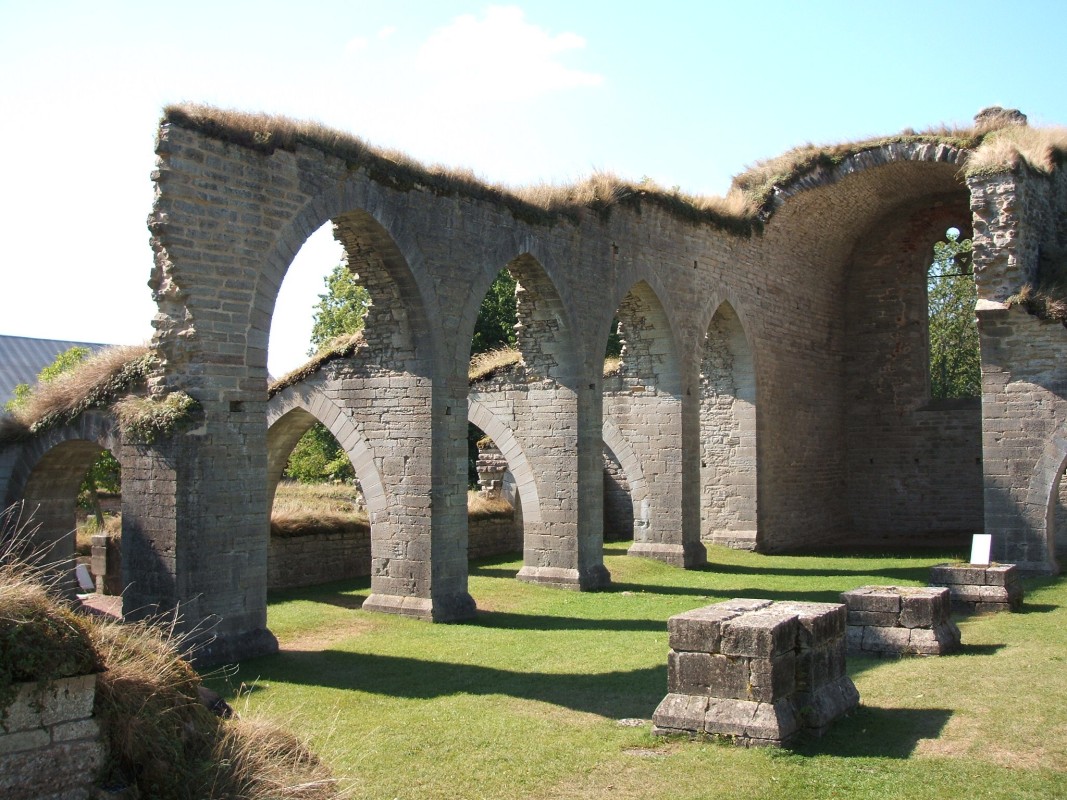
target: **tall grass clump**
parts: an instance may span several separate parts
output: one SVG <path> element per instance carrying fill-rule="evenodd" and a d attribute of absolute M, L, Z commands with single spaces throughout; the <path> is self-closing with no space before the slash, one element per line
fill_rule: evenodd
<path fill-rule="evenodd" d="M 36 384 L 25 402 L 0 419 L 0 441 L 15 439 L 69 422 L 79 414 L 93 407 L 106 405 L 135 385 L 143 383 L 153 363 L 154 356 L 146 345 L 110 347 L 100 350 L 73 368 L 49 381 Z"/>
<path fill-rule="evenodd" d="M 25 553 L 33 525 L 22 520 L 17 506 L 0 514 L 0 708 L 6 709 L 17 694 L 19 684 L 32 681 L 44 686 L 60 678 L 99 672 L 94 709 L 108 755 L 98 785 L 122 789 L 125 797 L 159 800 L 328 800 L 339 796 L 338 788 L 327 768 L 297 736 L 262 718 L 228 719 L 216 716 L 202 700 L 201 678 L 181 654 L 181 643 L 170 626 L 146 622 L 130 623 L 79 614 L 44 577 L 50 572 Z"/>

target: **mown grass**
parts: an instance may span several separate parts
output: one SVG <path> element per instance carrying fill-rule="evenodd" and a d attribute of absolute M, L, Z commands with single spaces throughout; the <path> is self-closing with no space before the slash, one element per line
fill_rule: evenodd
<path fill-rule="evenodd" d="M 268 622 L 281 643 L 282 653 L 242 664 L 237 672 L 215 683 L 224 693 L 243 683 L 252 688 L 241 703 L 276 718 L 314 720 L 314 746 L 358 798 L 728 798 L 1067 797 L 1067 581 L 1028 580 L 1025 613 L 962 620 L 965 652 L 948 658 L 894 660 L 850 659 L 850 670 L 862 695 L 862 707 L 825 737 L 781 751 L 747 750 L 717 743 L 651 737 L 649 725 L 622 727 L 617 720 L 649 717 L 666 690 L 667 616 L 733 596 L 833 600 L 844 590 L 869 583 L 924 584 L 931 564 L 959 554 L 807 557 L 763 556 L 712 548 L 708 570 L 688 572 L 625 556 L 626 542 L 606 548 L 614 583 L 610 591 L 578 595 L 515 582 L 519 561 L 502 559 L 474 563 L 469 587 L 481 610 L 475 622 L 435 626 L 357 610 L 370 588 L 365 580 L 272 595 Z"/>

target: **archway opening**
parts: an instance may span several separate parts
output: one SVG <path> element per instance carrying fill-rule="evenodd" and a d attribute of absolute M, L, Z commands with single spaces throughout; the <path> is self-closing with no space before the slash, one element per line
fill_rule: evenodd
<path fill-rule="evenodd" d="M 476 425 L 469 423 L 476 437 L 475 446 L 476 453 L 473 466 L 478 483 L 468 491 L 467 505 L 468 521 L 468 558 L 473 559 L 521 552 L 523 544 L 523 528 L 522 511 L 515 478 L 507 462 L 507 458 L 496 442 Z"/>
<path fill-rule="evenodd" d="M 699 541 L 686 541 L 686 535 L 696 538 L 696 526 L 686 526 L 683 497 L 682 384 L 679 360 L 672 330 L 664 308 L 650 286 L 642 281 L 634 285 L 621 301 L 614 316 L 618 321 L 619 352 L 617 369 L 604 380 L 604 419 L 615 426 L 639 462 L 641 472 L 656 491 L 648 491 L 639 523 L 634 525 L 634 543 L 628 553 L 658 559 L 675 565 L 689 567 L 705 561 L 705 551 Z M 605 353 L 610 357 L 611 337 L 605 344 Z"/>
<path fill-rule="evenodd" d="M 716 311 L 706 333 L 701 364 L 700 389 L 701 538 L 706 542 L 741 549 L 756 550 L 758 542 L 756 408 L 756 382 L 752 354 L 738 315 L 729 303 L 723 303 Z"/>
<path fill-rule="evenodd" d="M 371 575 L 372 522 L 352 461 L 331 432 L 306 410 L 297 407 L 277 419 L 268 431 L 268 466 L 271 490 L 270 539 L 268 551 L 268 589 L 294 588 Z"/>

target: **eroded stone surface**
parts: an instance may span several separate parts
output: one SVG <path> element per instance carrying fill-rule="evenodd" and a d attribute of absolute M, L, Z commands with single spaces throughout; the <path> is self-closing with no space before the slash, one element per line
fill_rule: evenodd
<path fill-rule="evenodd" d="M 845 606 L 833 604 L 733 600 L 684 613 L 668 620 L 672 648 L 668 656 L 668 693 L 653 715 L 654 733 L 681 732 L 725 736 L 745 745 L 782 745 L 804 729 L 821 733 L 832 721 L 858 705 L 858 694 L 845 669 Z"/>

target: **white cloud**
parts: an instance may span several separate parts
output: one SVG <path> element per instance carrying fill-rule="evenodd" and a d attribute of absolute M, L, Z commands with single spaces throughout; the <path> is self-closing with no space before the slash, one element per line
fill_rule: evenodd
<path fill-rule="evenodd" d="M 514 6 L 490 6 L 481 18 L 471 15 L 464 15 L 430 35 L 417 54 L 415 64 L 422 80 L 428 81 L 433 99 L 443 104 L 481 105 L 505 100 L 522 101 L 559 91 L 600 86 L 603 82 L 603 75 L 570 68 L 561 63 L 560 58 L 566 52 L 583 49 L 586 43 L 583 37 L 571 32 L 552 34 L 543 28 L 527 21 L 522 10 Z"/>
<path fill-rule="evenodd" d="M 386 26 L 377 32 L 376 38 L 380 40 L 384 40 L 390 37 L 397 32 L 396 26 Z"/>

